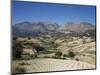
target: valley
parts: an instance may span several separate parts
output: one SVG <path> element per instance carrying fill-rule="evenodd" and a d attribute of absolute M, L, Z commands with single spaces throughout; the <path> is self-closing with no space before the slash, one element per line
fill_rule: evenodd
<path fill-rule="evenodd" d="M 95 27 L 91 25 L 88 23 L 81 23 L 81 25 L 68 25 L 67 28 L 60 27 L 58 24 L 49 24 L 39 23 L 33 25 L 33 24 L 28 23 L 24 22 L 26 23 L 20 23 L 20 25 L 18 25 L 14 26 L 13 33 L 14 37 L 13 35 L 12 42 L 13 42 L 12 55 L 12 72 L 15 73 L 21 73 L 38 72 L 56 71 L 70 70 L 74 70 L 91 69 L 95 69 L 96 67 L 96 40 L 95 31 Z M 72 24 L 71 22 L 70 24 Z M 33 26 L 35 25 L 35 27 Z M 88 24 L 90 25 L 87 25 Z M 69 26 L 71 27 L 68 27 Z"/>

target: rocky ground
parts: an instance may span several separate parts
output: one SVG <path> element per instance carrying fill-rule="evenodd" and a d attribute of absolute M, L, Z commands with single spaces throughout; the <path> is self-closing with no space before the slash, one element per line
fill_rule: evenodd
<path fill-rule="evenodd" d="M 89 37 L 79 38 L 81 37 L 70 37 L 66 39 L 65 37 L 58 38 L 49 36 L 48 37 L 44 38 L 46 37 L 40 37 L 36 38 L 30 37 L 32 38 L 16 38 L 18 39 L 14 41 L 16 42 L 16 41 L 21 43 L 23 47 L 23 51 L 21 55 L 22 57 L 22 59 L 18 60 L 20 59 L 14 60 L 12 62 L 12 72 L 19 73 L 24 73 L 35 72 L 39 72 L 56 71 L 69 70 L 73 70 L 90 69 L 95 69 L 96 67 L 96 61 L 95 56 L 96 58 L 95 51 L 96 53 L 95 47 L 95 43 L 94 39 L 92 39 Z"/>

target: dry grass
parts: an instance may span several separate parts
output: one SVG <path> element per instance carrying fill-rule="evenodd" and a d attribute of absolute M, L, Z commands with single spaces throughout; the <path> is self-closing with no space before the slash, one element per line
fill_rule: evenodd
<path fill-rule="evenodd" d="M 26 69 L 26 72 L 40 72 L 53 71 L 69 70 L 73 70 L 86 69 L 95 69 L 95 65 L 90 64 L 83 62 L 72 60 L 65 60 L 57 59 L 43 58 L 36 58 L 38 59 L 30 60 L 25 60 L 22 62 L 26 62 L 32 64 L 30 65 L 23 65 L 22 67 Z M 16 61 L 16 63 L 20 63 L 23 61 Z"/>

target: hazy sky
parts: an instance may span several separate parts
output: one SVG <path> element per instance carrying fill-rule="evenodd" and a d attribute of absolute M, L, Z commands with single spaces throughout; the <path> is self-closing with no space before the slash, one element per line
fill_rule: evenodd
<path fill-rule="evenodd" d="M 38 21 L 51 22 L 55 22 L 61 25 L 63 25 L 68 22 L 73 22 L 77 23 L 82 22 L 88 22 L 94 24 L 95 24 L 95 12 L 96 14 L 95 10 L 96 10 L 95 6 L 83 6 L 79 5 L 63 4 L 56 4 L 44 3 L 30 2 L 14 1 L 13 0 L 12 9 L 12 24 L 14 24 L 25 21 L 37 22 Z"/>

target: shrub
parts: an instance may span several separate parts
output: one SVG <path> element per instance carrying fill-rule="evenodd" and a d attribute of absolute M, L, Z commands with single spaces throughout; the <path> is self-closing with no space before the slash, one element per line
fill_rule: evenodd
<path fill-rule="evenodd" d="M 19 43 L 14 42 L 13 45 L 13 57 L 16 58 L 21 58 L 21 56 L 23 48 L 21 44 Z"/>
<path fill-rule="evenodd" d="M 28 56 L 32 57 L 30 58 L 36 58 L 37 56 L 32 54 Z"/>
<path fill-rule="evenodd" d="M 65 60 L 67 58 L 64 57 L 61 59 Z"/>
<path fill-rule="evenodd" d="M 62 54 L 62 52 L 56 52 L 55 55 L 57 58 L 61 58 Z"/>
<path fill-rule="evenodd" d="M 44 47 L 39 45 L 40 44 L 33 44 L 32 47 L 36 49 L 37 52 L 42 51 L 46 50 L 45 49 Z"/>
<path fill-rule="evenodd" d="M 84 38 L 83 40 L 83 44 L 87 43 L 86 42 Z"/>
<path fill-rule="evenodd" d="M 51 41 L 51 44 L 55 44 L 55 42 L 53 41 Z"/>
<path fill-rule="evenodd" d="M 70 51 L 69 52 L 69 57 L 74 58 L 75 54 L 74 52 Z"/>
<path fill-rule="evenodd" d="M 79 61 L 78 57 L 77 59 L 76 57 L 76 61 Z"/>
<path fill-rule="evenodd" d="M 85 56 L 85 54 L 82 55 Z"/>
<path fill-rule="evenodd" d="M 28 37 L 28 40 L 32 39 L 30 38 L 32 37 Z"/>
<path fill-rule="evenodd" d="M 68 55 L 66 54 L 64 54 L 63 57 L 68 57 Z"/>
<path fill-rule="evenodd" d="M 23 44 L 25 45 L 29 45 L 31 43 L 27 42 L 25 43 Z"/>

